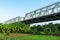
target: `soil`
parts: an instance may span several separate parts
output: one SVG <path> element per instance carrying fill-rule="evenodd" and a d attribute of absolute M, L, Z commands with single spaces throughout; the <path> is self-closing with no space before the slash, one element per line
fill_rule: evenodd
<path fill-rule="evenodd" d="M 28 36 L 32 34 L 28 34 L 18 33 L 11 33 L 10 36 L 13 37 L 17 37 Z"/>
<path fill-rule="evenodd" d="M 52 36 L 60 36 L 60 32 L 59 34 L 55 34 Z"/>

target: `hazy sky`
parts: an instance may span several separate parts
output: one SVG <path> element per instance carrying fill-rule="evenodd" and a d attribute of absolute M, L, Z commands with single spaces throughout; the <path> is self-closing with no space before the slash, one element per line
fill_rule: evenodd
<path fill-rule="evenodd" d="M 30 12 L 37 9 L 50 5 L 54 3 L 59 2 L 59 0 L 0 0 L 0 22 L 3 22 L 12 18 L 19 16 L 24 17 L 26 13 Z M 59 20 L 59 22 L 60 22 L 60 21 Z"/>

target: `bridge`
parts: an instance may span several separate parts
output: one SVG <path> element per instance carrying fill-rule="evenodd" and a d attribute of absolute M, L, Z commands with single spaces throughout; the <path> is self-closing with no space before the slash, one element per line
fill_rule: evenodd
<path fill-rule="evenodd" d="M 32 23 L 45 22 L 47 21 L 59 20 L 60 19 L 60 2 L 58 2 L 48 6 L 36 10 L 28 13 L 26 13 L 25 17 L 23 17 L 23 20 L 20 20 L 21 22 L 24 22 L 28 24 L 32 24 Z M 18 20 L 18 22 L 20 21 Z M 19 19 L 19 18 L 18 19 Z"/>

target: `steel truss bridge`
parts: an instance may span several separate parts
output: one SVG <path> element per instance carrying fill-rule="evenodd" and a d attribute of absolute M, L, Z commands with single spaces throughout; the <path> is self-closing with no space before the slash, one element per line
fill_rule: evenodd
<path fill-rule="evenodd" d="M 41 22 L 51 21 L 55 20 L 59 20 L 60 18 L 60 2 L 56 2 L 58 3 L 55 3 L 51 5 L 41 8 L 31 12 L 27 13 L 26 14 L 24 18 L 22 18 L 24 19 L 20 21 L 27 23 L 28 24 L 29 24 Z"/>

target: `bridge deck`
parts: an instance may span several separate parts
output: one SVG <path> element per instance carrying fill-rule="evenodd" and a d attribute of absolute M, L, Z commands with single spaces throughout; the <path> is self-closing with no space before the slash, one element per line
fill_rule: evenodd
<path fill-rule="evenodd" d="M 55 20 L 59 20 L 60 18 L 60 12 L 59 12 L 57 13 L 56 13 L 44 16 L 35 18 L 34 19 L 30 19 L 22 21 L 23 22 L 27 23 L 28 24 L 36 23 L 41 22 L 51 21 Z"/>

